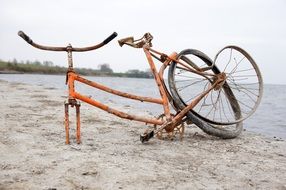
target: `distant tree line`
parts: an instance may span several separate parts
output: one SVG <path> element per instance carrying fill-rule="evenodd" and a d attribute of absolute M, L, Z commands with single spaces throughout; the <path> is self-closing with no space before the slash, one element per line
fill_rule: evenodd
<path fill-rule="evenodd" d="M 67 68 L 54 65 L 53 62 L 49 61 L 45 61 L 41 62 L 37 60 L 33 61 L 22 61 L 18 62 L 15 58 L 11 61 L 6 62 L 0 60 L 0 73 L 27 73 L 48 74 L 65 74 L 67 70 Z M 127 72 L 123 73 L 117 73 L 112 71 L 114 70 L 111 69 L 109 64 L 105 63 L 98 65 L 98 69 L 78 68 L 73 69 L 79 74 L 83 75 L 96 76 L 112 76 L 123 77 L 144 78 L 152 78 L 153 76 L 150 70 L 142 71 L 134 69 L 132 70 L 128 70 Z"/>

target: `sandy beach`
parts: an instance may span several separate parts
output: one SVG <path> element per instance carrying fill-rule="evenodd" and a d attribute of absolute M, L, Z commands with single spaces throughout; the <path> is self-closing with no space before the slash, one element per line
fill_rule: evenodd
<path fill-rule="evenodd" d="M 286 190 L 286 141 L 279 139 L 269 138 L 253 133 L 245 131 L 236 139 L 224 140 L 209 136 L 195 127 L 187 127 L 183 140 L 160 140 L 155 138 L 143 145 L 139 140 L 139 136 L 148 126 L 138 122 L 123 120 L 83 103 L 81 107 L 81 124 L 82 144 L 76 144 L 75 135 L 75 123 L 74 110 L 71 110 L 71 145 L 65 145 L 64 118 L 64 108 L 63 104 L 66 98 L 65 92 L 56 89 L 17 83 L 11 83 L 0 80 L 0 123 L 0 190 L 9 189 L 41 189 L 45 190 L 78 189 L 189 189 L 271 189 Z M 127 111 L 131 108 L 123 107 Z"/>

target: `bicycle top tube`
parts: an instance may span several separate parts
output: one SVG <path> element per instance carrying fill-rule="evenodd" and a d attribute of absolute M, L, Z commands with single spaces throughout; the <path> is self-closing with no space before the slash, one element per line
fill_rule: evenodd
<path fill-rule="evenodd" d="M 117 35 L 117 33 L 115 32 L 113 33 L 107 38 L 102 42 L 96 45 L 85 47 L 77 48 L 70 45 L 69 45 L 66 47 L 60 47 L 46 46 L 38 44 L 32 41 L 32 39 L 22 31 L 19 31 L 18 34 L 21 37 L 28 43 L 34 47 L 39 49 L 51 51 L 70 51 L 81 52 L 94 50 L 99 48 L 105 45 L 115 38 Z"/>

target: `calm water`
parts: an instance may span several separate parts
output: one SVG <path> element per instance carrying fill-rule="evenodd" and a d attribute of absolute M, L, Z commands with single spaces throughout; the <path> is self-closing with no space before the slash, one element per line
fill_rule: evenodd
<path fill-rule="evenodd" d="M 244 126 L 247 130 L 257 132 L 267 136 L 286 139 L 286 85 L 270 85 L 266 84 L 264 87 L 264 92 L 261 104 L 256 112 L 244 122 Z M 87 78 L 118 90 L 144 96 L 160 97 L 155 83 L 152 79 L 115 78 L 113 77 L 87 77 Z M 128 107 L 130 106 L 136 110 L 144 110 L 155 115 L 160 115 L 163 111 L 159 105 L 142 103 L 137 101 L 129 100 L 93 89 L 80 84 L 76 84 L 76 88 L 83 94 L 90 96 L 105 103 L 119 104 Z M 0 74 L 0 79 L 8 81 L 17 82 L 56 88 L 64 91 L 68 90 L 65 84 L 65 76 L 49 75 L 39 75 L 17 74 L 10 75 L 4 74 Z"/>

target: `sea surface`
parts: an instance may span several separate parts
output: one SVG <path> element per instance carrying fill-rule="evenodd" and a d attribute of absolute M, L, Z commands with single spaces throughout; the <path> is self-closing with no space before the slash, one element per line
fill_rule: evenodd
<path fill-rule="evenodd" d="M 264 84 L 264 93 L 260 105 L 254 114 L 249 118 L 244 121 L 244 128 L 249 131 L 257 132 L 266 136 L 279 139 L 286 139 L 286 85 L 282 85 Z M 153 79 L 122 78 L 114 77 L 85 77 L 91 80 L 121 91 L 143 96 L 149 96 L 157 98 L 159 97 L 159 92 Z M 130 100 L 112 95 L 89 87 L 88 86 L 76 83 L 76 89 L 81 93 L 107 104 L 111 103 L 120 105 L 123 107 L 129 107 L 134 108 L 134 112 L 138 112 L 138 110 L 143 110 L 154 115 L 160 115 L 163 111 L 162 107 L 159 105 L 147 103 L 142 103 L 134 100 Z M 65 91 L 67 94 L 67 87 L 65 84 L 65 76 L 61 75 L 48 75 L 26 74 L 0 74 L 0 80 L 4 80 L 12 82 L 18 82 L 58 89 Z M 62 97 L 62 94 L 58 95 Z"/>

